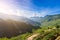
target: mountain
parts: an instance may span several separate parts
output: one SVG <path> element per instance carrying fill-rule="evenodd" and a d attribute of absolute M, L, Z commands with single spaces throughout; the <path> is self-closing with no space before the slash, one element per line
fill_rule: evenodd
<path fill-rule="evenodd" d="M 37 25 L 38 23 L 27 18 L 20 16 L 10 15 L 4 14 L 0 14 L 0 37 L 11 37 L 15 36 L 28 32 L 32 32 L 32 29 L 36 29 L 40 27 Z"/>
<path fill-rule="evenodd" d="M 40 23 L 42 27 L 44 25 L 44 26 L 47 26 L 47 25 L 52 25 L 52 22 L 54 26 L 55 24 L 57 24 L 56 22 L 60 22 L 59 20 L 60 20 L 60 14 L 55 14 L 55 15 L 47 15 L 43 17 L 31 17 L 30 19 L 32 20 Z M 57 21 L 55 22 L 55 21 Z"/>
<path fill-rule="evenodd" d="M 54 15 L 47 15 L 43 17 L 30 17 L 31 20 L 38 22 L 50 21 L 60 19 L 60 14 L 56 14 Z"/>
<path fill-rule="evenodd" d="M 0 18 L 5 19 L 3 20 L 9 19 L 17 21 L 21 21 L 26 23 L 29 24 L 33 25 L 34 26 L 39 26 L 41 24 L 37 22 L 25 17 L 13 15 L 9 15 L 1 13 L 0 14 Z"/>
<path fill-rule="evenodd" d="M 54 15 L 48 15 L 43 18 L 44 21 L 50 21 L 60 19 L 60 14 L 56 14 Z"/>
<path fill-rule="evenodd" d="M 59 37 L 60 33 L 60 14 L 56 14 L 54 15 L 47 15 L 41 19 L 40 18 L 41 27 L 40 25 L 41 28 L 34 32 L 41 33 L 32 40 L 60 40 L 60 35 Z"/>
<path fill-rule="evenodd" d="M 37 22 L 41 22 L 40 21 L 42 17 L 31 17 L 30 19 Z"/>
<path fill-rule="evenodd" d="M 27 32 L 31 32 L 34 27 L 35 29 L 35 27 L 29 24 L 27 24 L 23 22 L 11 20 L 4 20 L 0 19 L 0 37 L 8 37 L 17 36 L 15 35 L 21 34 Z"/>

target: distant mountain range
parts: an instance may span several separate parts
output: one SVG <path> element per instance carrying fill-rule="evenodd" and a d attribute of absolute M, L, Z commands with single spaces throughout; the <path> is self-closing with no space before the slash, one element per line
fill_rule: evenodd
<path fill-rule="evenodd" d="M 44 26 L 52 24 L 53 21 L 53 25 L 55 23 L 56 25 L 56 21 L 60 20 L 60 14 L 56 14 L 54 15 L 47 15 L 44 17 L 31 17 L 30 19 L 34 21 L 38 22 L 43 26 L 44 24 Z M 59 22 L 60 24 L 60 21 Z"/>
<path fill-rule="evenodd" d="M 40 22 L 42 18 L 43 17 L 30 17 L 31 20 L 35 21 L 40 23 Z"/>
<path fill-rule="evenodd" d="M 44 17 L 30 17 L 30 19 L 37 22 L 41 22 L 48 21 L 60 19 L 60 14 L 57 14 L 53 15 L 47 15 Z"/>

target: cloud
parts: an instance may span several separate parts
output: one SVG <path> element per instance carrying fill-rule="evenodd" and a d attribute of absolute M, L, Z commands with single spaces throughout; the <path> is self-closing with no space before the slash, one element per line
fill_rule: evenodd
<path fill-rule="evenodd" d="M 38 10 L 37 6 L 35 9 L 34 6 L 31 1 L 32 0 L 0 0 L 0 12 L 1 12 L 11 15 L 15 15 L 19 16 L 30 17 L 37 16 L 42 17 L 46 15 L 52 14 L 56 14 L 60 12 L 60 8 L 50 8 L 40 7 Z M 37 11 L 36 9 L 37 7 Z"/>

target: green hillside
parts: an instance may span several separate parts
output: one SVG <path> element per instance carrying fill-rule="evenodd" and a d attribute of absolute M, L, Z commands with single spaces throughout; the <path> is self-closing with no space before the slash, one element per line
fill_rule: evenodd
<path fill-rule="evenodd" d="M 60 34 L 60 14 L 55 14 L 57 15 L 48 15 L 44 17 L 41 19 L 40 18 L 41 22 L 40 20 L 41 24 L 40 28 L 41 26 L 41 28 L 35 31 L 34 33 L 40 33 L 40 35 L 39 35 L 33 39 L 36 40 L 60 40 L 60 36 L 59 38 Z"/>
<path fill-rule="evenodd" d="M 56 14 L 56 15 L 48 15 L 39 20 L 41 20 L 40 23 L 41 23 L 40 28 L 36 30 L 34 29 L 35 27 L 29 24 L 28 25 L 26 23 L 18 22 L 18 21 L 8 20 L 3 22 L 3 23 L 5 22 L 5 24 L 4 25 L 9 24 L 10 27 L 9 29 L 11 29 L 11 30 L 9 30 L 9 33 L 10 31 L 13 30 L 12 32 L 14 33 L 12 33 L 12 35 L 15 34 L 16 31 L 17 31 L 17 29 L 19 30 L 22 30 L 22 31 L 24 34 L 18 35 L 18 36 L 14 36 L 15 37 L 7 38 L 7 37 L 0 38 L 0 40 L 27 40 L 27 38 L 29 38 L 31 36 L 34 35 L 34 34 L 39 33 L 39 35 L 33 38 L 33 40 L 60 40 L 60 14 Z M 15 28 L 16 25 L 18 28 Z M 21 26 L 23 26 L 22 28 Z M 29 32 L 31 32 L 30 34 Z M 14 23 L 16 23 L 14 24 Z M 15 24 L 17 24 L 15 25 Z M 14 28 L 12 29 L 12 28 Z M 7 22 L 7 23 L 6 22 Z M 8 28 L 7 28 L 8 29 Z M 13 30 L 14 29 L 14 30 Z M 32 30 L 31 29 L 32 29 Z M 14 31 L 14 32 L 13 32 Z M 17 32 L 18 33 L 18 32 Z M 25 32 L 25 33 L 24 32 Z M 9 35 L 9 34 L 8 35 Z"/>

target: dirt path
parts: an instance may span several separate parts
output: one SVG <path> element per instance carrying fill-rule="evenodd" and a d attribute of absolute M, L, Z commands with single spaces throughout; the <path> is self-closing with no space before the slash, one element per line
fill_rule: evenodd
<path fill-rule="evenodd" d="M 38 33 L 36 34 L 35 34 L 27 38 L 27 40 L 34 40 L 32 39 L 40 34 Z"/>

